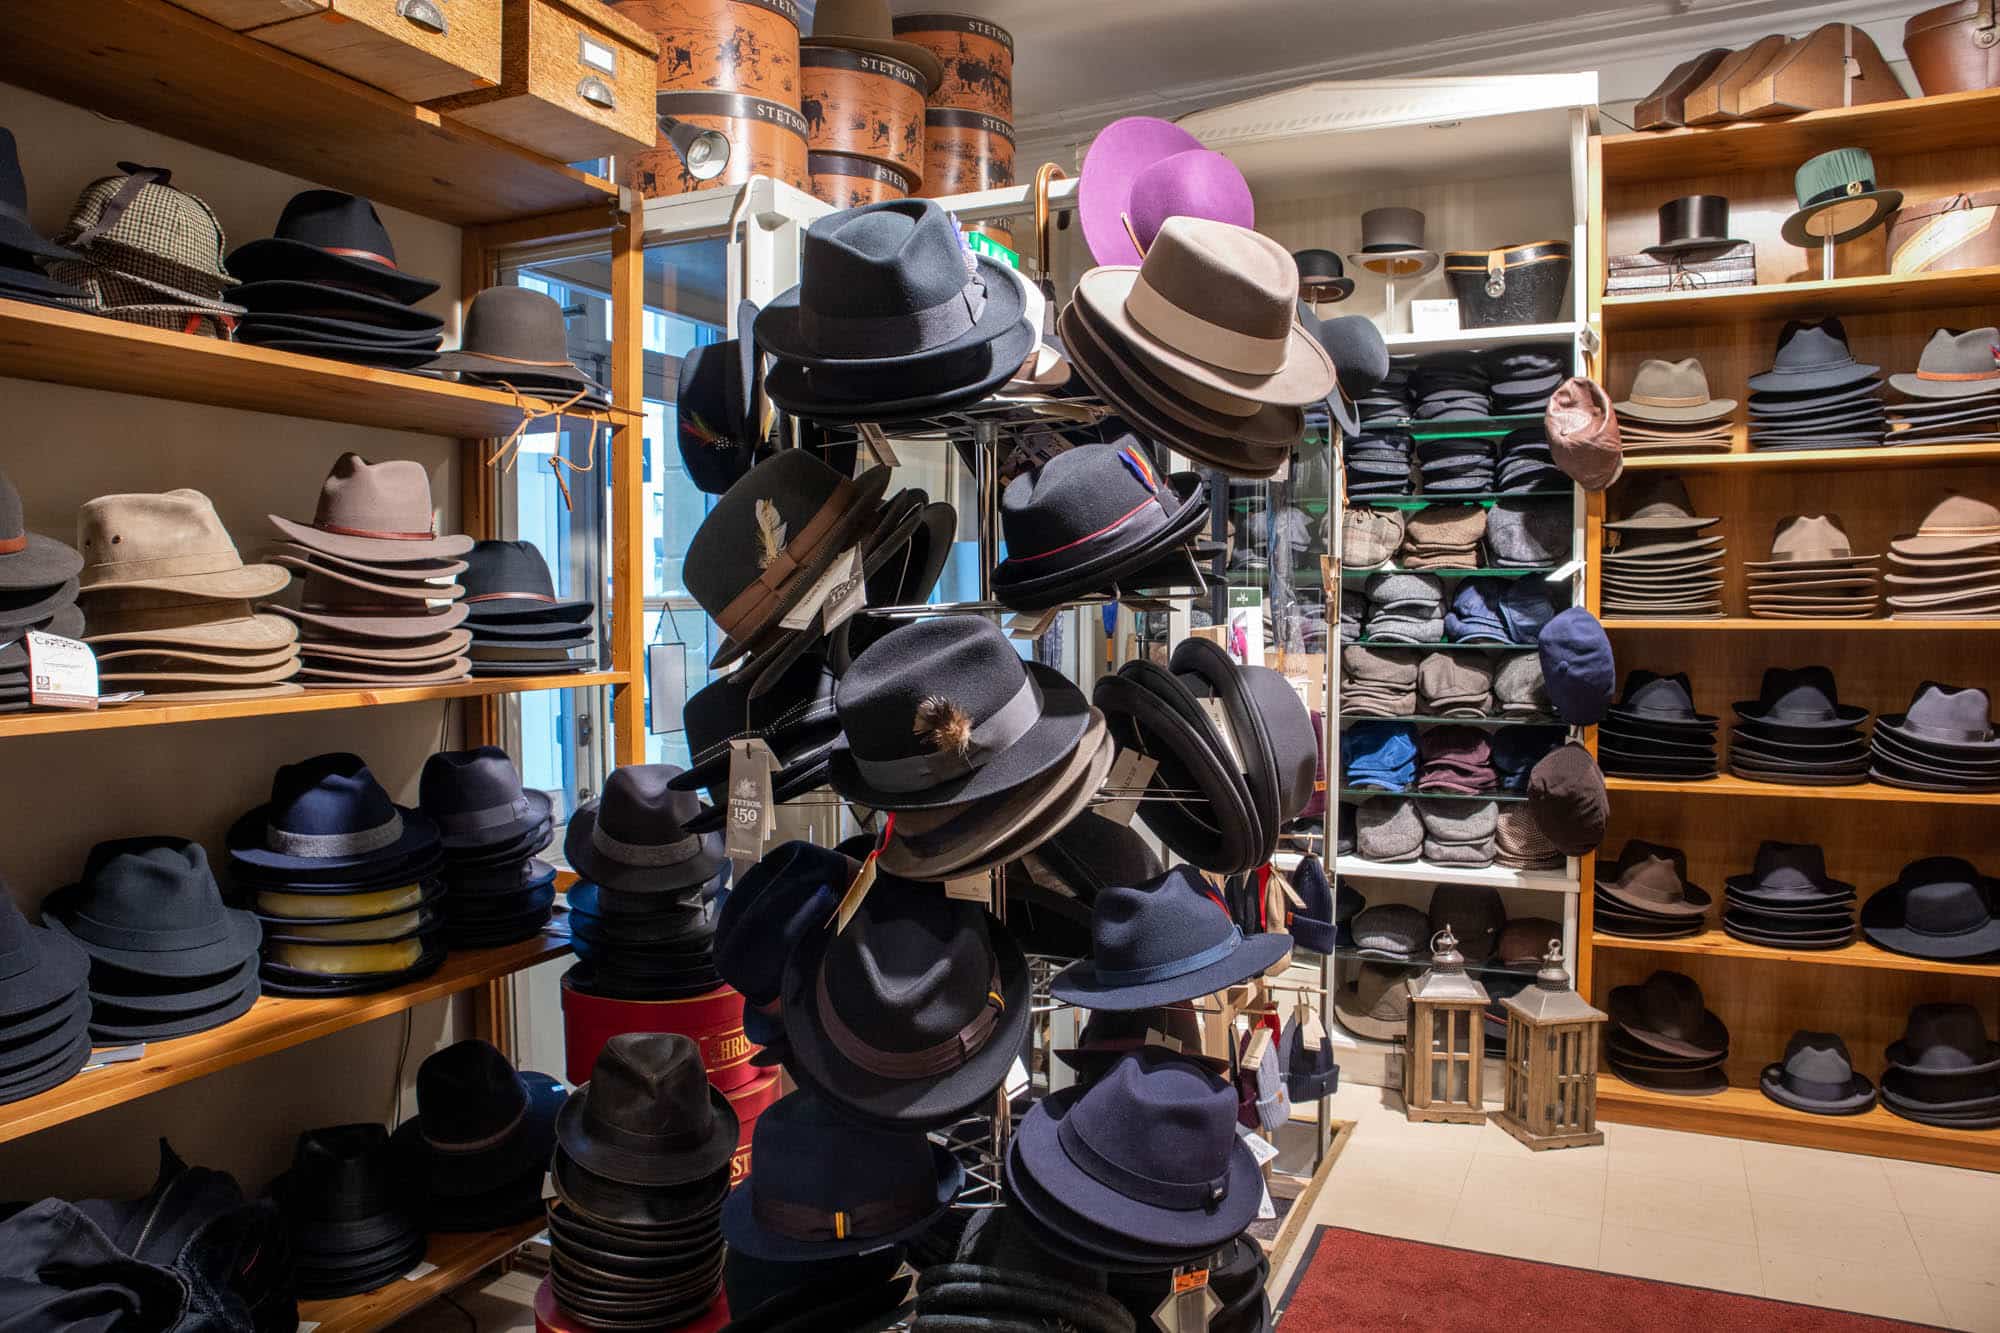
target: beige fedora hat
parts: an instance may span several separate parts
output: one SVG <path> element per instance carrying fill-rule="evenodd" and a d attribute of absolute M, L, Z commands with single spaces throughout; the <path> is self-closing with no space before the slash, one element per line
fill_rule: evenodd
<path fill-rule="evenodd" d="M 334 580 L 370 594 L 391 599 L 419 601 L 453 601 L 465 595 L 465 588 L 459 584 L 435 582 L 423 575 L 408 579 L 385 577 L 370 578 L 351 572 L 348 567 L 322 563 L 307 556 L 280 554 L 274 557 L 275 563 L 290 570 Z"/>
<path fill-rule="evenodd" d="M 1088 307 L 1073 301 L 1065 310 L 1061 327 L 1072 327 L 1076 337 L 1083 337 L 1126 387 L 1152 409 L 1195 431 L 1217 433 L 1248 444 L 1290 448 L 1303 431 L 1303 408 L 1260 403 L 1217 392 L 1144 357 L 1111 327 L 1099 323 Z M 1066 333 L 1066 343 L 1075 339 Z"/>
<path fill-rule="evenodd" d="M 1710 392 L 1704 368 L 1698 359 L 1690 357 L 1679 361 L 1652 359 L 1642 362 L 1635 374 L 1628 398 L 1614 405 L 1619 415 L 1643 421 L 1678 423 L 1705 423 L 1729 416 L 1737 405 L 1737 400 L 1713 398 Z"/>
<path fill-rule="evenodd" d="M 302 648 L 316 657 L 330 661 L 350 661 L 358 663 L 402 665 L 462 654 L 471 646 L 472 632 L 461 627 L 433 637 L 407 642 L 360 642 L 344 639 L 326 639 L 308 634 L 301 642 Z"/>
<path fill-rule="evenodd" d="M 149 591 L 110 593 L 94 598 L 86 621 L 84 641 L 100 651 L 113 647 L 170 647 L 229 652 L 266 652 L 280 649 L 298 639 L 297 627 L 278 615 L 255 613 L 248 601 L 218 601 Z"/>
<path fill-rule="evenodd" d="M 1798 514 L 1781 519 L 1774 533 L 1770 559 L 1766 561 L 1744 561 L 1744 569 L 1751 571 L 1793 571 L 1841 569 L 1878 559 L 1876 555 L 1856 554 L 1840 519 L 1832 514 L 1812 515 Z"/>
<path fill-rule="evenodd" d="M 1920 523 L 1916 533 L 1891 539 L 1889 546 L 1892 554 L 1917 556 L 1960 555 L 2000 546 L 2000 509 L 1991 502 L 1964 495 L 1948 495 L 1934 506 Z"/>
<path fill-rule="evenodd" d="M 465 535 L 437 536 L 428 472 L 420 462 L 398 459 L 375 463 L 350 452 L 339 457 L 323 484 L 313 521 L 308 524 L 273 515 L 268 518 L 284 536 L 312 549 L 349 560 L 387 564 L 454 558 L 470 552 L 475 540 Z"/>
<path fill-rule="evenodd" d="M 114 590 L 147 590 L 226 600 L 247 600 L 273 595 L 290 582 L 289 572 L 270 564 L 245 565 L 209 498 L 197 490 L 182 489 L 156 494 L 113 494 L 90 500 L 78 512 L 78 545 L 85 562 L 79 577 L 81 595 Z"/>

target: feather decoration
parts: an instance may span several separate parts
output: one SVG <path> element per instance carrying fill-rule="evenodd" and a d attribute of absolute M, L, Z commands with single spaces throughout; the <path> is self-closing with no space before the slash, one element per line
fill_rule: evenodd
<path fill-rule="evenodd" d="M 768 569 L 782 554 L 787 544 L 786 525 L 775 505 L 767 499 L 758 499 L 755 506 L 755 516 L 757 521 L 760 569 Z"/>
<path fill-rule="evenodd" d="M 969 754 L 974 724 L 969 715 L 960 707 L 942 695 L 929 695 L 920 704 L 913 723 L 913 731 L 928 740 L 934 750 L 941 752 L 955 752 L 963 757 Z"/>

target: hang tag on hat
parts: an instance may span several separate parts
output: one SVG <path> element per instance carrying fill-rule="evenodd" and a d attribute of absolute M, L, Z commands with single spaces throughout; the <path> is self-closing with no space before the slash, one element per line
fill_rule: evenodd
<path fill-rule="evenodd" d="M 1134 749 L 1123 749 L 1118 752 L 1104 784 L 1105 788 L 1120 794 L 1119 798 L 1098 807 L 1097 812 L 1102 818 L 1121 826 L 1129 826 L 1138 808 L 1139 796 L 1149 785 L 1160 761 Z"/>
<path fill-rule="evenodd" d="M 888 437 L 879 424 L 870 422 L 859 423 L 858 430 L 862 444 L 875 464 L 893 468 L 899 465 L 899 458 Z"/>
<path fill-rule="evenodd" d="M 993 906 L 993 871 L 981 871 L 976 873 L 945 881 L 943 886 L 946 898 L 977 903 L 990 910 Z"/>
<path fill-rule="evenodd" d="M 95 710 L 99 704 L 98 668 L 92 649 L 81 641 L 34 630 L 26 634 L 31 704 L 37 707 Z"/>
<path fill-rule="evenodd" d="M 1303 1042 L 1309 1055 L 1316 1055 L 1327 1035 L 1318 1012 L 1302 998 L 1300 1004 L 1299 1027 Z"/>
<path fill-rule="evenodd" d="M 775 820 L 773 805 L 772 774 L 779 766 L 767 743 L 760 738 L 730 741 L 726 827 L 726 852 L 732 859 L 753 862 L 761 859 L 764 847 L 774 832 Z"/>
<path fill-rule="evenodd" d="M 866 897 L 876 878 L 880 853 L 893 833 L 894 816 L 892 812 L 885 815 L 883 827 L 873 847 L 854 875 L 836 911 L 832 924 L 836 934 L 843 932 Z"/>
<path fill-rule="evenodd" d="M 540 1197 L 545 1202 L 555 1200 L 559 1197 L 556 1189 L 552 1172 L 545 1172 L 543 1178 Z"/>
<path fill-rule="evenodd" d="M 1268 867 L 1271 878 L 1277 883 L 1285 899 L 1293 910 L 1302 909 L 1306 904 L 1290 882 L 1288 877 L 1277 865 L 1273 864 Z"/>
<path fill-rule="evenodd" d="M 1254 1075 L 1260 1066 L 1264 1056 L 1271 1046 L 1272 1036 L 1269 1028 L 1260 1025 L 1254 1029 L 1244 1047 L 1242 1055 L 1237 1064 L 1240 1071 Z"/>
<path fill-rule="evenodd" d="M 1197 700 L 1203 711 L 1209 718 L 1223 741 L 1236 773 L 1245 773 L 1247 769 L 1241 746 L 1225 706 L 1219 698 L 1209 697 Z"/>
<path fill-rule="evenodd" d="M 1206 1333 L 1211 1321 L 1224 1307 L 1210 1286 L 1208 1269 L 1176 1271 L 1172 1279 L 1172 1291 L 1152 1313 L 1153 1324 L 1163 1333 Z"/>
<path fill-rule="evenodd" d="M 94 1049 L 84 1067 L 86 1071 L 105 1067 L 115 1064 L 136 1062 L 144 1058 L 146 1051 L 146 1043 L 141 1042 L 120 1046 Z"/>
<path fill-rule="evenodd" d="M 1256 1160 L 1260 1169 L 1276 1159 L 1280 1153 L 1279 1148 L 1260 1135 L 1239 1122 L 1234 1126 L 1237 1136 Z"/>
<path fill-rule="evenodd" d="M 1005 632 L 1012 638 L 1022 640 L 1035 640 L 1047 633 L 1057 617 L 1065 608 L 1059 605 L 1039 614 L 1019 613 L 1010 617 Z"/>
<path fill-rule="evenodd" d="M 780 628 L 806 631 L 823 612 L 831 613 L 831 604 L 836 594 L 850 581 L 860 583 L 860 550 L 857 546 L 833 560 L 801 598 L 780 620 Z M 827 620 L 824 627 L 830 628 L 834 622 Z"/>
<path fill-rule="evenodd" d="M 857 544 L 837 563 L 843 571 L 843 576 L 830 592 L 823 607 L 821 619 L 823 630 L 830 632 L 866 607 L 866 573 L 862 548 Z"/>
<path fill-rule="evenodd" d="M 1144 1038 L 1144 1044 L 1150 1046 L 1157 1046 L 1177 1053 L 1183 1050 L 1183 1044 L 1176 1038 L 1155 1028 L 1147 1028 Z"/>
<path fill-rule="evenodd" d="M 403 1275 L 404 1280 L 414 1282 L 423 1280 L 438 1271 L 438 1266 L 427 1261 L 423 1261 Z"/>

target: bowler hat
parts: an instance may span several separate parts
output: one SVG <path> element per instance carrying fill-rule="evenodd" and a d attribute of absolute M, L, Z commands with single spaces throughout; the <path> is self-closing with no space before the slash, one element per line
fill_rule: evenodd
<path fill-rule="evenodd" d="M 637 893 L 662 892 L 689 888 L 708 880 L 725 860 L 721 833 L 688 833 L 687 826 L 705 809 L 697 796 L 672 789 L 671 782 L 682 771 L 671 764 L 622 765 L 605 780 L 602 796 L 579 807 L 566 826 L 564 850 L 570 865 L 581 875 L 612 890 Z"/>
<path fill-rule="evenodd" d="M 1169 121 L 1136 115 L 1115 121 L 1097 134 L 1085 156 L 1079 187 L 1078 210 L 1089 253 L 1098 265 L 1139 264 L 1169 218 L 1180 216 L 1214 219 L 1248 228 L 1255 225 L 1254 203 L 1241 171 L 1222 154 L 1207 150 L 1195 136 Z"/>
<path fill-rule="evenodd" d="M 105 841 L 92 848 L 79 881 L 58 891 L 43 903 L 48 928 L 73 938 L 96 962 L 155 977 L 190 978 L 237 970 L 256 953 L 262 935 L 255 917 L 249 912 L 225 907 L 204 849 L 198 844 L 168 836 Z"/>
<path fill-rule="evenodd" d="M 1783 1060 L 1765 1067 L 1758 1080 L 1766 1096 L 1784 1105 L 1817 1115 L 1856 1115 L 1872 1107 L 1877 1093 L 1869 1078 L 1855 1070 L 1845 1042 L 1837 1034 L 1800 1030 L 1789 1039 Z"/>
<path fill-rule="evenodd" d="M 409 305 L 438 291 L 439 283 L 406 273 L 398 267 L 390 234 L 368 199 L 331 190 L 314 189 L 295 194 L 283 207 L 272 236 L 240 245 L 228 258 L 229 271 L 243 282 L 289 278 L 364 290 Z"/>
<path fill-rule="evenodd" d="M 1339 254 L 1323 249 L 1307 249 L 1295 252 L 1293 257 L 1299 271 L 1302 299 L 1313 304 L 1335 303 L 1346 299 L 1356 289 L 1354 280 L 1346 276 Z"/>
<path fill-rule="evenodd" d="M 1052 982 L 1052 993 L 1060 1000 L 1091 1009 L 1129 1010 L 1193 999 L 1264 974 L 1290 951 L 1291 939 L 1280 932 L 1245 936 L 1189 867 L 1178 867 L 1151 881 L 1133 886 L 1111 886 L 1099 895 L 1092 909 L 1092 956 L 1067 966 Z"/>
<path fill-rule="evenodd" d="M 609 1038 L 593 1065 L 591 1079 L 569 1096 L 556 1117 L 556 1137 L 564 1153 L 587 1170 L 615 1181 L 641 1186 L 680 1186 L 704 1179 L 726 1164 L 738 1141 L 738 1116 L 728 1097 L 708 1082 L 697 1046 L 689 1037 L 674 1033 L 626 1033 Z"/>
<path fill-rule="evenodd" d="M 529 1218 L 541 1212 L 541 1184 L 555 1140 L 555 1120 L 567 1094 L 561 1084 L 545 1075 L 517 1072 L 503 1054 L 486 1042 L 472 1037 L 433 1053 L 419 1067 L 416 1083 L 417 1114 L 399 1126 L 393 1138 L 425 1204 L 455 1202 L 485 1195 L 492 1204 L 511 1204 L 519 1216 L 495 1216 L 486 1221 L 486 1230 Z M 515 1198 L 498 1194 L 511 1183 L 521 1190 Z"/>

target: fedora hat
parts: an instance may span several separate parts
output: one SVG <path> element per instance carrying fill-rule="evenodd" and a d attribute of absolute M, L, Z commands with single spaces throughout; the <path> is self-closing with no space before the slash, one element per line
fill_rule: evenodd
<path fill-rule="evenodd" d="M 458 1200 L 483 1195 L 524 1179 L 532 1182 L 518 1221 L 541 1213 L 541 1179 L 555 1143 L 555 1119 L 567 1096 L 561 1084 L 545 1075 L 517 1072 L 504 1055 L 487 1042 L 474 1038 L 458 1042 L 424 1058 L 416 1077 L 417 1114 L 399 1126 L 393 1138 L 421 1198 Z M 485 1229 L 507 1225 L 510 1218 L 494 1217 Z"/>
<path fill-rule="evenodd" d="M 438 291 L 439 283 L 405 273 L 397 266 L 392 238 L 369 199 L 330 190 L 312 189 L 293 196 L 281 211 L 272 236 L 241 245 L 227 258 L 230 271 L 243 282 L 285 278 L 323 283 L 344 288 L 358 288 L 409 305 Z"/>
<path fill-rule="evenodd" d="M 1986 691 L 1973 687 L 1955 687 L 1927 680 L 1918 686 L 1907 711 L 1878 718 L 1876 729 L 1923 752 L 1936 755 L 1942 760 L 2000 758 L 2000 738 L 1989 715 L 1990 703 Z"/>
<path fill-rule="evenodd" d="M 936 885 L 881 874 L 843 931 L 809 931 L 793 950 L 784 975 L 782 1021 L 789 1053 L 787 1064 L 796 1079 L 836 1111 L 867 1123 L 922 1128 L 946 1126 L 991 1099 L 1018 1053 L 1032 1018 L 1026 962 L 1017 944 L 977 904 L 946 898 Z"/>
<path fill-rule="evenodd" d="M 1692 532 L 1719 522 L 1717 516 L 1696 516 L 1684 482 L 1677 475 L 1669 474 L 1664 476 L 1649 477 L 1632 488 L 1621 518 L 1605 522 L 1603 527 L 1618 532 Z"/>
<path fill-rule="evenodd" d="M 1795 172 L 1795 192 L 1798 208 L 1782 223 L 1781 234 L 1788 243 L 1804 248 L 1814 248 L 1829 238 L 1836 244 L 1853 240 L 1887 221 L 1902 203 L 1903 195 L 1899 190 L 1877 188 L 1873 157 L 1866 149 L 1844 146 L 1807 159 Z"/>
<path fill-rule="evenodd" d="M 948 503 L 927 501 L 916 509 L 908 534 L 887 533 L 881 551 L 871 548 L 864 559 L 866 605 L 871 608 L 927 603 L 953 550 L 958 524 L 958 511 Z M 829 637 L 828 657 L 836 674 L 844 674 L 855 658 L 895 626 L 887 617 L 859 615 L 842 620 Z"/>
<path fill-rule="evenodd" d="M 1206 512 L 1205 488 L 1195 472 L 1160 476 L 1137 437 L 1128 435 L 1115 443 L 1078 445 L 1015 477 L 1002 492 L 1000 518 L 1008 556 L 993 571 L 995 596 L 1016 610 L 1037 611 L 1104 588 L 1153 562 L 1173 544 L 1193 539 Z"/>
<path fill-rule="evenodd" d="M 1749 378 L 1746 383 L 1753 394 L 1771 392 L 1818 393 L 1851 388 L 1872 380 L 1881 368 L 1857 362 L 1851 353 L 1843 324 L 1837 317 L 1829 316 L 1816 320 L 1790 320 L 1781 330 L 1772 369 Z"/>
<path fill-rule="evenodd" d="M 132 972 L 158 977 L 191 978 L 232 971 L 255 955 L 262 935 L 252 913 L 226 907 L 202 846 L 167 836 L 106 841 L 93 847 L 78 882 L 58 890 L 42 906 L 48 928 L 73 939 L 93 960 Z"/>
<path fill-rule="evenodd" d="M 1361 413 L 1356 403 L 1374 391 L 1388 377 L 1390 362 L 1386 341 L 1370 317 L 1358 315 L 1340 316 L 1322 321 L 1302 299 L 1298 310 L 1299 322 L 1325 350 L 1336 371 L 1336 384 L 1324 402 L 1330 415 L 1346 437 L 1359 436 L 1363 430 Z"/>
<path fill-rule="evenodd" d="M 246 813 L 229 830 L 225 840 L 234 869 L 279 875 L 294 871 L 365 872 L 434 855 L 441 838 L 436 824 L 422 811 L 395 806 L 363 760 L 351 753 L 333 752 L 279 768 L 273 777 L 270 800 Z"/>
<path fill-rule="evenodd" d="M 456 372 L 496 380 L 515 381 L 560 393 L 565 398 L 580 390 L 594 392 L 600 401 L 608 391 L 575 366 L 569 354 L 567 328 L 562 307 L 545 293 L 527 287 L 496 286 L 479 290 L 467 308 L 459 349 L 442 353 L 424 366 L 427 372 Z"/>
<path fill-rule="evenodd" d="M 188 488 L 157 494 L 125 494 L 104 496 L 84 503 L 78 514 L 78 544 L 85 560 L 79 584 L 83 592 L 141 589 L 229 600 L 251 600 L 275 594 L 290 581 L 290 573 L 273 565 L 245 565 L 207 495 Z"/>
<path fill-rule="evenodd" d="M 671 1187 L 704 1180 L 726 1167 L 739 1139 L 738 1116 L 727 1096 L 708 1082 L 695 1041 L 676 1033 L 626 1033 L 608 1039 L 593 1065 L 591 1079 L 571 1094 L 556 1117 L 556 1137 L 565 1155 L 590 1172 L 628 1185 Z"/>
<path fill-rule="evenodd" d="M 1795 514 L 1780 520 L 1774 532 L 1769 561 L 1744 561 L 1744 569 L 1752 571 L 1805 573 L 1825 568 L 1841 568 L 1878 557 L 1854 554 L 1850 540 L 1838 516 Z"/>
<path fill-rule="evenodd" d="M 1853 900 L 1855 886 L 1831 878 L 1826 872 L 1823 851 L 1819 846 L 1766 840 L 1760 843 L 1750 875 L 1728 877 L 1726 887 L 1731 903 L 1744 902 L 1767 906 L 1782 906 L 1829 901 Z"/>
<path fill-rule="evenodd" d="M 519 770 L 505 750 L 489 745 L 468 750 L 439 752 L 426 760 L 419 780 L 419 807 L 436 825 L 447 850 L 479 849 L 501 845 L 550 823 L 552 802 L 544 792 L 524 788 Z"/>
<path fill-rule="evenodd" d="M 1658 969 L 1643 984 L 1613 987 L 1608 1001 L 1612 1019 L 1623 1031 L 1646 1046 L 1670 1055 L 1707 1060 L 1727 1052 L 1728 1034 L 1719 1017 L 1706 1010 L 1699 985 L 1685 974 Z"/>
<path fill-rule="evenodd" d="M 1196 137 L 1170 121 L 1138 115 L 1114 121 L 1096 135 L 1085 155 L 1078 191 L 1078 210 L 1086 244 L 1096 265 L 1139 264 L 1169 219 L 1179 217 L 1210 219 L 1247 228 L 1255 225 L 1254 201 L 1240 170 L 1224 155 L 1207 150 Z"/>
<path fill-rule="evenodd" d="M 773 799 L 781 804 L 825 783 L 828 757 L 840 730 L 834 699 L 836 678 L 822 654 L 808 651 L 768 683 L 745 672 L 715 679 L 687 699 L 682 718 L 691 766 L 673 779 L 672 787 L 680 792 L 708 788 L 720 807 L 725 804 L 731 742 L 755 737 L 763 739 L 783 766 L 773 777 Z M 711 811 L 694 823 L 721 818 Z"/>
<path fill-rule="evenodd" d="M 1710 393 L 1704 368 L 1698 359 L 1690 357 L 1677 362 L 1651 358 L 1642 362 L 1635 374 L 1627 399 L 1614 405 L 1622 416 L 1645 422 L 1690 423 L 1710 422 L 1728 416 L 1737 406 L 1737 400 L 1714 398 Z"/>
<path fill-rule="evenodd" d="M 1334 992 L 1334 1010 L 1342 1025 L 1359 1036 L 1386 1041 L 1398 1039 L 1406 1033 L 1410 999 L 1406 981 L 1410 974 L 1404 966 L 1363 961 L 1352 977 Z"/>
<path fill-rule="evenodd" d="M 283 616 L 254 611 L 248 601 L 222 601 L 159 593 L 128 593 L 96 596 L 82 636 L 100 656 L 119 649 L 182 650 L 262 654 L 283 650 L 298 640 L 298 626 Z"/>
<path fill-rule="evenodd" d="M 26 1021 L 27 1016 L 47 1013 L 52 1007 L 82 992 L 89 974 L 90 958 L 80 945 L 62 933 L 30 924 L 4 886 L 0 883 L 0 1017 L 8 1028 Z"/>
<path fill-rule="evenodd" d="M 931 48 L 895 38 L 888 0 L 823 0 L 814 8 L 812 31 L 805 44 L 860 51 L 893 59 L 916 68 L 925 80 L 927 94 L 935 91 L 944 78 L 943 62 Z"/>
<path fill-rule="evenodd" d="M 1074 1046 L 1053 1052 L 1086 1083 L 1095 1081 L 1123 1056 L 1140 1048 L 1155 1048 L 1174 1053 L 1213 1072 L 1227 1074 L 1228 1059 L 1203 1055 L 1199 1016 L 1191 1005 L 1179 1004 L 1128 1010 L 1093 1010 L 1077 1033 Z M 1168 1039 L 1165 1043 L 1154 1040 L 1155 1036 Z"/>
<path fill-rule="evenodd" d="M 699 835 L 686 832 L 686 825 L 704 810 L 697 796 L 672 789 L 671 782 L 682 770 L 669 764 L 619 766 L 605 781 L 601 796 L 579 807 L 565 829 L 564 856 L 580 876 L 619 892 L 654 893 L 690 888 L 709 879 L 726 859 L 720 832 Z"/>
<path fill-rule="evenodd" d="M 78 577 L 83 565 L 83 556 L 62 542 L 26 530 L 22 498 L 5 471 L 0 469 L 0 594 L 40 592 L 55 589 Z M 16 618 L 0 612 L 0 619 L 20 623 Z"/>
<path fill-rule="evenodd" d="M 1819 731 L 1853 727 L 1868 721 L 1869 711 L 1858 706 L 1839 704 L 1833 672 L 1825 666 L 1809 666 L 1796 669 L 1766 668 L 1761 681 L 1759 699 L 1734 702 L 1732 707 L 1738 716 L 1753 722 L 1791 729 Z"/>
<path fill-rule="evenodd" d="M 1927 1076 L 1965 1078 L 2000 1075 L 2000 1044 L 1989 1039 L 1981 1013 L 1972 1005 L 1954 1002 L 1933 1002 L 1914 1005 L 1909 1012 L 1903 1037 L 1887 1046 L 1884 1057 L 1889 1068 Z"/>
<path fill-rule="evenodd" d="M 2000 506 L 1971 496 L 1951 494 L 1938 501 L 1926 514 L 1914 534 L 1901 535 L 1891 540 L 1889 546 L 1892 556 L 1924 558 L 1962 556 L 2000 546 Z"/>
<path fill-rule="evenodd" d="M 1325 249 L 1306 249 L 1294 253 L 1293 257 L 1299 272 L 1302 299 L 1310 305 L 1337 303 L 1348 298 L 1355 289 L 1355 281 L 1346 276 L 1339 254 Z"/>
<path fill-rule="evenodd" d="M 297 1263 L 300 1295 L 312 1299 L 329 1299 L 370 1289 L 405 1272 L 422 1259 L 424 1237 L 401 1192 L 388 1130 L 378 1123 L 360 1123 L 309 1130 L 299 1136 L 290 1168 L 273 1183 L 271 1192 L 283 1214 Z"/>
<path fill-rule="evenodd" d="M 1263 975 L 1290 952 L 1291 939 L 1279 931 L 1245 937 L 1194 871 L 1184 865 L 1137 886 L 1107 886 L 1092 905 L 1092 955 L 1063 969 L 1051 984 L 1055 998 L 1093 1010 L 1130 1010 L 1190 1000 Z"/>
<path fill-rule="evenodd" d="M 1896 881 L 1867 898 L 1861 913 L 1862 931 L 1871 942 L 1894 952 L 1917 957 L 1945 960 L 1977 958 L 2000 952 L 2000 918 L 1995 915 L 1994 902 L 2000 902 L 2000 883 L 1958 857 L 1936 856 L 1913 861 L 1904 867 Z"/>
<path fill-rule="evenodd" d="M 1942 328 L 1936 330 L 1923 348 L 1916 372 L 1889 376 L 1890 385 L 1908 397 L 1945 400 L 2000 393 L 2000 329 L 1990 326 L 1964 331 Z"/>
<path fill-rule="evenodd" d="M 522 623 L 559 622 L 570 624 L 594 615 L 596 605 L 588 598 L 563 600 L 557 597 L 548 564 L 539 548 L 531 542 L 484 540 L 475 543 L 466 555 L 464 569 L 458 580 L 464 587 L 469 620 L 476 625 L 490 624 L 511 632 Z"/>
<path fill-rule="evenodd" d="M 75 251 L 46 239 L 33 225 L 29 211 L 26 186 L 15 138 L 11 130 L 0 126 L 0 250 L 16 252 L 19 256 L 53 260 L 75 259 L 79 257 Z M 0 275 L 0 280 L 37 289 L 45 281 L 42 274 L 30 264 L 10 257 Z M 61 286 L 50 282 L 52 289 Z"/>
<path fill-rule="evenodd" d="M 269 519 L 285 537 L 311 549 L 337 558 L 387 565 L 464 556 L 475 545 L 471 536 L 437 536 L 428 473 L 422 463 L 398 459 L 375 464 L 350 451 L 337 460 L 321 489 L 315 516 L 309 525 L 270 514 Z"/>
<path fill-rule="evenodd" d="M 1596 884 L 1597 892 L 1636 912 L 1661 916 L 1701 917 L 1714 901 L 1706 890 L 1687 882 L 1684 853 L 1635 839 L 1628 840 L 1618 862 L 1602 866 Z M 1607 880 L 1601 876 L 1603 870 L 1615 871 L 1615 878 Z"/>

